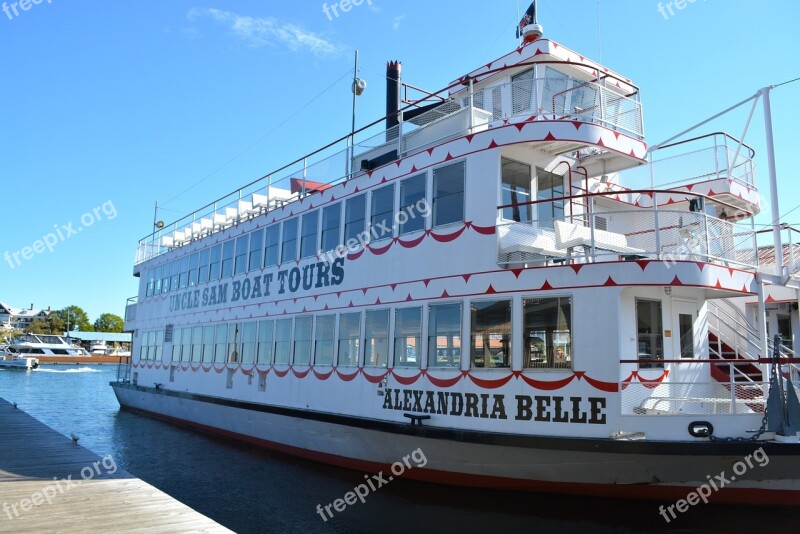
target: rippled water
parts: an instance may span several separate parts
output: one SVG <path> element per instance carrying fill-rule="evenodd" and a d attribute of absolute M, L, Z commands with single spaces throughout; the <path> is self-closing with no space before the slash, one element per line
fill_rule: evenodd
<path fill-rule="evenodd" d="M 274 532 L 617 532 L 665 531 L 698 532 L 751 532 L 755 529 L 796 529 L 800 512 L 716 506 L 695 507 L 668 526 L 662 519 L 655 504 L 635 502 L 455 488 L 396 480 L 324 523 L 315 510 L 317 505 L 331 503 L 362 482 L 364 474 L 300 460 L 209 436 L 146 417 L 120 411 L 109 382 L 115 378 L 115 367 L 78 367 L 48 366 L 32 372 L 0 370 L 0 395 L 64 435 L 77 434 L 82 444 L 100 455 L 112 454 L 119 466 L 239 533 Z"/>

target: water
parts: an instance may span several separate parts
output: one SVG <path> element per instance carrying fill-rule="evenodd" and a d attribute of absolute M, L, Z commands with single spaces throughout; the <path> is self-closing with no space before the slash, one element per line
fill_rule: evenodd
<path fill-rule="evenodd" d="M 116 367 L 79 367 L 48 366 L 32 372 L 0 370 L 0 396 L 65 435 L 76 434 L 83 445 L 102 456 L 112 454 L 117 465 L 231 529 L 241 533 L 282 532 L 577 532 L 751 532 L 755 529 L 786 528 L 798 521 L 797 511 L 699 505 L 668 525 L 658 513 L 658 505 L 650 503 L 467 489 L 422 484 L 398 478 L 369 496 L 364 504 L 356 503 L 326 522 L 317 515 L 315 506 L 329 504 L 363 482 L 364 473 L 344 470 L 276 454 L 202 434 L 136 414 L 120 411 L 109 382 L 115 378 Z"/>

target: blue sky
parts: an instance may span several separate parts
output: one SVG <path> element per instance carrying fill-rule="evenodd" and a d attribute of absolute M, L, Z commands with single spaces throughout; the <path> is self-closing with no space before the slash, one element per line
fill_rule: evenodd
<path fill-rule="evenodd" d="M 383 116 L 385 61 L 402 60 L 404 81 L 433 90 L 516 47 L 517 0 L 374 0 L 327 17 L 320 1 L 269 1 L 43 0 L 24 9 L 0 11 L 0 46 L 3 83 L 0 87 L 0 188 L 5 221 L 0 239 L 0 254 L 19 252 L 50 232 L 64 235 L 51 248 L 19 262 L 0 260 L 0 300 L 17 307 L 83 305 L 93 321 L 102 312 L 123 313 L 125 300 L 138 292 L 132 270 L 137 241 L 150 232 L 155 201 L 163 207 L 158 219 L 170 221 L 348 132 L 351 100 L 349 82 L 355 48 L 360 50 L 360 76 L 370 84 L 359 102 L 358 125 Z M 657 143 L 769 85 L 800 77 L 799 3 L 794 0 L 687 0 L 684 8 L 662 16 L 653 0 L 599 0 L 590 0 L 540 0 L 540 19 L 549 37 L 633 79 L 641 88 L 648 142 Z M 800 82 L 773 91 L 773 109 L 782 214 L 799 205 L 797 176 L 791 156 L 798 135 Z M 759 107 L 747 140 L 756 150 L 761 191 L 768 198 L 762 115 Z M 740 135 L 749 109 L 741 109 L 708 128 Z M 768 204 L 757 223 L 770 223 Z M 800 223 L 800 209 L 787 221 Z"/>

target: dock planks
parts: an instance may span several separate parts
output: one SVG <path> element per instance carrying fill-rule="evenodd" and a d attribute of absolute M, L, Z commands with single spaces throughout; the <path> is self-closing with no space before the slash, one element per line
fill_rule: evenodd
<path fill-rule="evenodd" d="M 113 473 L 116 462 L 111 456 L 102 458 L 40 422 L 0 398 L 0 532 L 31 533 L 55 532 L 70 533 L 102 532 L 151 533 L 186 532 L 211 533 L 232 532 L 147 483 L 118 468 Z"/>

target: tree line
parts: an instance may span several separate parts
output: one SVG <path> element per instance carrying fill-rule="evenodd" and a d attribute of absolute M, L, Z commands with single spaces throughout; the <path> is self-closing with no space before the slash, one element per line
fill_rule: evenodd
<path fill-rule="evenodd" d="M 109 313 L 103 313 L 92 323 L 87 314 L 80 306 L 72 305 L 59 310 L 51 311 L 45 319 L 37 319 L 30 324 L 24 333 L 52 335 L 62 335 L 67 331 L 82 331 L 87 332 L 91 331 L 113 333 L 119 333 L 123 332 L 124 321 L 120 316 Z M 19 331 L 2 333 L 3 337 L 12 337 L 19 334 Z"/>

